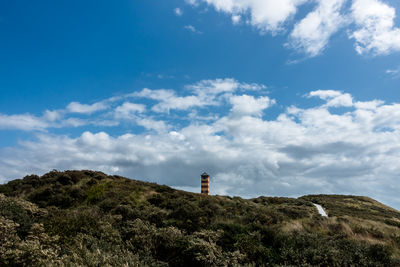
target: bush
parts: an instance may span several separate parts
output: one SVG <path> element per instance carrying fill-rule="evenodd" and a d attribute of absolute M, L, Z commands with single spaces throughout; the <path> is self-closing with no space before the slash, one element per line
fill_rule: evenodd
<path fill-rule="evenodd" d="M 6 219 L 10 220 L 17 225 L 16 232 L 20 238 L 25 238 L 29 232 L 31 227 L 34 222 L 34 218 L 32 212 L 27 211 L 22 205 L 15 200 L 7 198 L 3 195 L 0 195 L 0 216 Z"/>
<path fill-rule="evenodd" d="M 400 230 L 396 223 L 400 218 L 399 214 L 368 198 L 335 196 L 310 196 L 299 199 L 264 197 L 248 200 L 237 197 L 207 196 L 175 190 L 171 188 L 91 171 L 53 171 L 40 177 L 34 175 L 0 186 L 0 205 L 0 266 L 171 266 L 398 266 L 400 251 Z M 332 216 L 325 218 L 320 217 L 309 200 L 322 204 Z M 372 240 L 381 244 L 373 245 L 362 240 Z"/>

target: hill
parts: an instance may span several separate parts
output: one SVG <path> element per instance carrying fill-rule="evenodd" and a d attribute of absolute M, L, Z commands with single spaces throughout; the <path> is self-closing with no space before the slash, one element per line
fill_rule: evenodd
<path fill-rule="evenodd" d="M 222 196 L 207 196 L 173 189 L 167 186 L 143 182 L 92 171 L 53 171 L 42 176 L 31 175 L 0 186 L 0 266 L 189 266 L 280 266 L 284 265 L 309 266 L 400 266 L 400 212 L 367 197 L 329 195 L 315 195 L 293 198 L 262 197 L 251 199 Z M 328 218 L 321 217 L 312 203 L 322 204 L 328 214 Z"/>

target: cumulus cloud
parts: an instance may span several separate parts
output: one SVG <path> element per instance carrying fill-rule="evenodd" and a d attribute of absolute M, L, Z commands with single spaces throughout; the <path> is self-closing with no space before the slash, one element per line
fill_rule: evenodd
<path fill-rule="evenodd" d="M 130 103 L 131 102 L 126 102 L 116 108 L 115 111 L 115 116 L 118 118 L 122 118 L 129 119 L 133 114 L 140 113 L 144 112 L 146 110 L 146 106 L 142 104 Z"/>
<path fill-rule="evenodd" d="M 193 84 L 185 86 L 186 95 L 178 96 L 175 90 L 157 89 L 153 90 L 145 88 L 140 91 L 131 93 L 124 95 L 114 96 L 99 102 L 92 104 L 87 104 L 75 102 L 71 102 L 65 109 L 51 110 L 45 110 L 42 116 L 36 116 L 32 114 L 0 114 L 0 129 L 32 131 L 47 131 L 53 128 L 80 127 L 85 125 L 108 126 L 108 127 L 117 126 L 124 121 L 129 120 L 147 129 L 152 129 L 158 131 L 165 131 L 168 127 L 165 123 L 144 117 L 143 113 L 147 111 L 146 104 L 140 103 L 133 103 L 127 100 L 135 97 L 137 100 L 150 99 L 157 102 L 151 106 L 151 110 L 157 113 L 168 113 L 172 110 L 190 110 L 192 115 L 196 113 L 196 108 L 221 105 L 229 97 L 224 94 L 231 94 L 237 91 L 260 91 L 266 89 L 265 85 L 253 83 L 242 83 L 230 78 L 225 79 L 203 80 Z M 73 117 L 74 113 L 78 113 L 81 118 Z M 200 118 L 200 115 L 196 115 L 195 118 Z"/>
<path fill-rule="evenodd" d="M 353 18 L 359 29 L 358 29 L 351 34 L 351 38 L 355 39 L 356 43 L 355 45 L 356 51 L 360 54 L 370 53 L 377 54 L 388 54 L 394 51 L 400 51 L 400 28 L 394 26 L 395 13 L 395 9 L 387 4 L 377 0 L 354 0 L 351 9 Z"/>
<path fill-rule="evenodd" d="M 239 82 L 234 79 L 228 78 L 230 79 L 228 79 L 203 80 L 195 84 L 187 86 L 187 88 L 195 92 L 199 95 L 209 95 L 213 96 L 217 95 L 221 93 L 230 92 L 232 92 L 239 88 L 240 84 Z"/>
<path fill-rule="evenodd" d="M 193 107 L 207 105 L 203 100 L 196 96 L 186 96 L 182 97 L 176 95 L 174 91 L 161 89 L 159 90 L 151 90 L 146 88 L 141 91 L 133 95 L 138 97 L 147 98 L 159 101 L 157 104 L 152 107 L 152 110 L 156 112 L 168 112 L 172 109 L 181 110 L 186 110 Z"/>
<path fill-rule="evenodd" d="M 281 0 L 279 1 L 273 0 L 204 0 L 191 1 L 191 3 L 196 5 L 200 2 L 205 2 L 210 5 L 214 6 L 216 10 L 233 15 L 232 20 L 234 23 L 239 21 L 241 15 L 245 16 L 249 13 L 251 24 L 264 32 L 276 32 L 282 30 L 283 24 L 297 12 L 297 7 L 308 0 Z"/>
<path fill-rule="evenodd" d="M 354 103 L 355 107 L 361 110 L 365 109 L 368 110 L 374 110 L 379 106 L 380 106 L 385 103 L 384 102 L 380 100 L 374 100 L 370 101 L 358 102 Z"/>
<path fill-rule="evenodd" d="M 330 37 L 339 30 L 339 28 L 343 26 L 346 20 L 340 13 L 340 11 L 346 1 L 347 0 L 319 0 L 317 8 L 311 12 L 303 19 L 295 25 L 293 30 L 290 35 L 290 39 L 289 46 L 304 52 L 310 56 L 313 57 L 321 54 L 328 44 Z"/>
<path fill-rule="evenodd" d="M 166 133 L 169 126 L 163 121 L 159 120 L 155 120 L 151 118 L 140 118 L 137 120 L 137 124 L 144 127 L 145 129 L 150 130 L 154 130 L 159 133 Z"/>
<path fill-rule="evenodd" d="M 331 90 L 316 90 L 318 91 L 313 91 L 308 94 L 309 97 L 318 97 L 322 99 L 327 101 L 325 105 L 325 106 L 330 107 L 349 107 L 353 106 L 353 102 L 352 97 L 351 95 L 347 93 L 343 93 L 339 91 Z"/>
<path fill-rule="evenodd" d="M 153 99 L 158 101 L 158 103 L 151 107 L 154 112 L 168 112 L 171 110 L 187 110 L 191 108 L 198 107 L 211 106 L 220 104 L 223 99 L 218 97 L 222 94 L 232 93 L 238 90 L 255 91 L 261 90 L 266 88 L 266 86 L 258 84 L 241 83 L 231 78 L 226 79 L 204 80 L 194 84 L 186 86 L 186 89 L 192 93 L 185 96 L 179 96 L 172 90 L 158 89 L 160 90 L 151 90 L 146 88 L 139 92 L 131 94 L 131 96 Z"/>
<path fill-rule="evenodd" d="M 43 173 L 52 169 L 94 169 L 144 180 L 152 181 L 176 187 L 197 190 L 200 185 L 199 175 L 203 170 L 211 173 L 211 193 L 215 193 L 253 197 L 260 195 L 296 196 L 312 193 L 330 193 L 368 195 L 400 208 L 398 179 L 400 154 L 400 103 L 389 104 L 377 99 L 359 101 L 347 93 L 335 90 L 315 90 L 306 95 L 305 102 L 310 97 L 322 99 L 323 103 L 310 107 L 290 106 L 275 117 L 262 116 L 275 102 L 267 96 L 261 96 L 255 85 L 249 86 L 232 79 L 202 81 L 185 87 L 187 91 L 181 96 L 174 90 L 144 90 L 124 97 L 110 109 L 126 110 L 144 130 L 125 133 L 103 129 L 96 131 L 86 129 L 78 136 L 61 135 L 49 132 L 41 132 L 29 141 L 22 141 L 18 146 L 0 150 L 0 180 L 18 178 L 29 173 Z M 192 105 L 189 112 L 171 108 L 168 117 L 163 113 L 156 112 L 153 108 L 164 101 L 161 96 L 171 98 L 192 96 L 200 97 L 200 91 L 219 105 L 215 109 Z M 95 115 L 103 119 L 109 111 Z M 135 97 L 135 103 L 127 101 Z"/>
<path fill-rule="evenodd" d="M 276 101 L 272 100 L 268 97 L 263 97 L 255 98 L 255 97 L 244 94 L 245 95 L 239 95 L 233 96 L 230 98 L 230 102 L 232 105 L 232 110 L 231 108 L 232 113 L 242 115 L 246 114 L 251 115 L 251 114 L 259 116 L 262 112 L 265 109 L 275 102 Z"/>
<path fill-rule="evenodd" d="M 197 8 L 202 2 L 214 7 L 216 11 L 229 15 L 234 25 L 244 21 L 259 30 L 261 34 L 269 33 L 275 35 L 290 32 L 286 46 L 294 49 L 310 57 L 318 56 L 326 49 L 332 36 L 341 29 L 347 27 L 349 38 L 355 40 L 355 48 L 358 54 L 384 55 L 400 51 L 400 28 L 395 25 L 396 9 L 380 0 L 352 0 L 350 6 L 345 4 L 351 0 L 223 0 L 192 0 L 187 2 Z M 295 21 L 298 8 L 307 5 L 317 5 L 306 16 Z"/>
<path fill-rule="evenodd" d="M 62 112 L 55 110 L 46 110 L 43 117 L 49 121 L 55 121 L 61 119 L 63 115 L 62 116 Z"/>

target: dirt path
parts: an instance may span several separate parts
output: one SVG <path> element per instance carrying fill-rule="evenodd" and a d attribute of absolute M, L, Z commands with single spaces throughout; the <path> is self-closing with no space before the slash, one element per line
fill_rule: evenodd
<path fill-rule="evenodd" d="M 325 211 L 322 207 L 321 205 L 313 203 L 313 205 L 315 205 L 320 215 L 324 217 L 328 217 L 328 216 Z"/>

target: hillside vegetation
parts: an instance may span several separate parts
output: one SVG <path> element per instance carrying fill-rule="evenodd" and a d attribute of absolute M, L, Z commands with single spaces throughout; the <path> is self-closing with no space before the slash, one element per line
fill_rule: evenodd
<path fill-rule="evenodd" d="M 239 197 L 208 196 L 176 190 L 166 186 L 132 180 L 118 176 L 110 176 L 94 171 L 53 171 L 42 176 L 31 175 L 0 186 L 0 266 L 291 266 L 400 266 L 400 213 L 371 199 L 364 197 L 329 195 L 316 195 L 293 198 L 261 197 L 253 199 L 243 199 Z M 328 218 L 321 217 L 312 203 L 321 204 L 329 214 Z"/>

